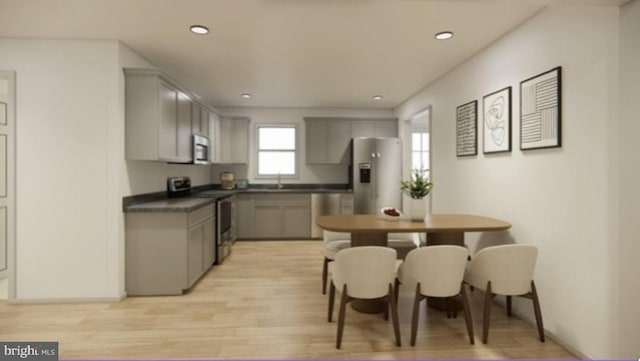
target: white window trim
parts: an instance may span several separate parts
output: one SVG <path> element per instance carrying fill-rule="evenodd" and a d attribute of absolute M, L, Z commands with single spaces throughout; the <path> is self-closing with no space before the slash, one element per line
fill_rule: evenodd
<path fill-rule="evenodd" d="M 294 128 L 295 133 L 294 146 L 294 155 L 295 159 L 294 164 L 294 174 L 290 175 L 286 175 L 284 174 L 280 175 L 280 179 L 300 179 L 299 169 L 300 170 L 299 164 L 300 160 L 299 137 L 300 137 L 298 124 L 284 123 L 276 123 L 272 124 L 256 124 L 255 131 L 255 140 L 256 138 L 255 147 L 256 149 L 255 154 L 256 164 L 254 177 L 257 179 L 278 179 L 278 174 L 259 174 L 260 165 L 259 162 L 260 147 L 259 149 L 260 139 L 259 137 L 260 133 L 260 128 Z M 291 150 L 279 150 L 285 152 L 291 152 Z M 280 151 L 278 150 L 269 150 L 272 151 Z"/>

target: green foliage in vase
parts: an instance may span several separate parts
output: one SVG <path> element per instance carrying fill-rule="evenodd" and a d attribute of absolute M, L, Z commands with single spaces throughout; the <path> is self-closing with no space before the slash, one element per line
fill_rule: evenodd
<path fill-rule="evenodd" d="M 429 179 L 426 174 L 426 170 L 422 169 L 415 169 L 412 173 L 410 180 L 404 181 L 401 182 L 401 190 L 410 197 L 414 199 L 421 199 L 427 196 L 433 187 L 433 183 L 429 181 Z"/>

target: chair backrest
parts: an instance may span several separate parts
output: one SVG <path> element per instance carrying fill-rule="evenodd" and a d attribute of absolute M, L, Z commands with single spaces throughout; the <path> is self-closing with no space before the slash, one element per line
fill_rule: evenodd
<path fill-rule="evenodd" d="M 536 247 L 531 245 L 517 245 L 507 245 L 493 246 L 482 249 L 473 256 L 466 278 L 468 283 L 482 290 L 486 289 L 487 282 L 491 280 L 491 289 L 492 293 L 503 295 L 521 295 L 530 292 L 533 274 L 538 251 Z"/>
<path fill-rule="evenodd" d="M 449 297 L 459 294 L 465 270 L 468 254 L 467 249 L 460 246 L 442 245 L 440 246 L 432 246 L 415 249 L 408 253 L 398 273 L 398 277 L 404 287 L 406 287 L 412 291 L 416 289 L 416 284 L 420 282 L 420 293 L 425 296 L 442 297 Z"/>
<path fill-rule="evenodd" d="M 335 259 L 332 277 L 335 286 L 340 292 L 343 288 L 343 285 L 347 284 L 347 295 L 355 298 L 370 299 L 382 297 L 388 294 L 389 288 L 389 284 L 393 284 L 395 277 L 395 266 L 397 254 L 395 250 L 387 247 L 369 246 L 347 248 L 338 252 Z"/>
<path fill-rule="evenodd" d="M 323 239 L 325 243 L 328 243 L 333 241 L 342 240 L 346 240 L 350 241 L 351 237 L 350 233 L 342 232 L 338 232 L 323 230 Z"/>

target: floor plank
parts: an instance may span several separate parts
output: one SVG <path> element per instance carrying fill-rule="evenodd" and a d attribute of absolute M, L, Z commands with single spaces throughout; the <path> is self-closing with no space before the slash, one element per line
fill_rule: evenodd
<path fill-rule="evenodd" d="M 463 316 L 448 320 L 443 313 L 422 306 L 416 347 L 409 346 L 411 313 L 413 298 L 412 291 L 401 289 L 399 311 L 403 347 L 394 346 L 392 325 L 379 315 L 366 315 L 347 309 L 345 331 L 341 350 L 335 349 L 336 322 L 326 322 L 327 298 L 321 294 L 322 243 L 318 241 L 240 241 L 234 246 L 232 256 L 222 265 L 213 267 L 189 292 L 181 296 L 161 297 L 131 297 L 117 303 L 22 305 L 10 305 L 0 300 L 0 341 L 59 341 L 61 359 L 118 358 L 329 359 L 526 358 L 576 358 L 550 339 L 540 344 L 535 328 L 516 318 L 507 318 L 503 309 L 494 304 L 489 342 L 486 346 L 480 341 L 483 294 L 473 291 L 471 299 L 476 345 L 469 345 Z"/>

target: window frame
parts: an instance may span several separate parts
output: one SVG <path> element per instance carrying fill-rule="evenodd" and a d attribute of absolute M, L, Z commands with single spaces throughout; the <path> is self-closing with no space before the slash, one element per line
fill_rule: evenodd
<path fill-rule="evenodd" d="M 298 179 L 300 175 L 299 174 L 299 151 L 300 153 L 298 137 L 299 139 L 299 128 L 297 124 L 285 123 L 279 124 L 256 124 L 255 136 L 256 138 L 255 146 L 256 150 L 255 155 L 256 162 L 255 173 L 255 179 L 276 179 L 279 177 L 282 179 Z M 294 174 L 272 174 L 260 174 L 260 156 L 261 152 L 292 152 L 294 155 Z M 263 128 L 289 128 L 294 130 L 294 149 L 278 149 L 260 150 L 260 130 Z"/>

